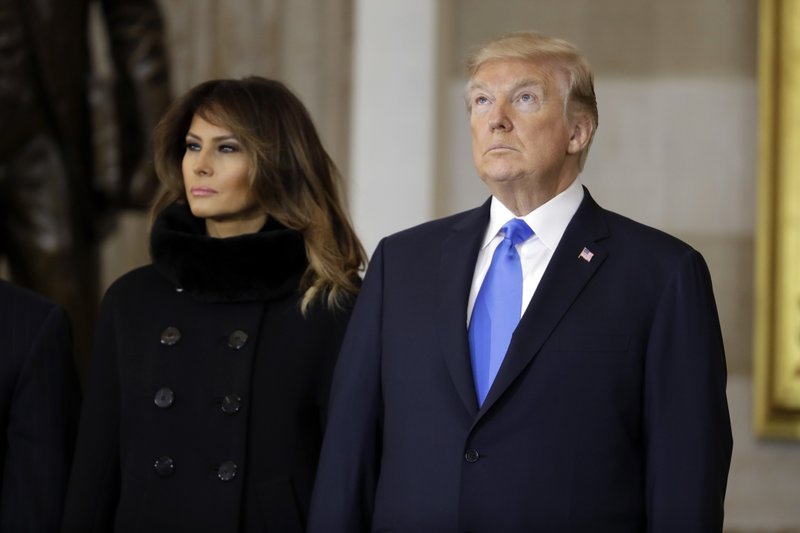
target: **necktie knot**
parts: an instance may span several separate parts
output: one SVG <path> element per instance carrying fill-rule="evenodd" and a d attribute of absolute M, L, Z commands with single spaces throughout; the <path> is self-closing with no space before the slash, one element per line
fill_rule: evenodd
<path fill-rule="evenodd" d="M 513 245 L 519 244 L 530 238 L 534 233 L 533 231 L 524 220 L 516 218 L 509 220 L 501 229 L 504 231 L 504 239 L 509 239 Z"/>

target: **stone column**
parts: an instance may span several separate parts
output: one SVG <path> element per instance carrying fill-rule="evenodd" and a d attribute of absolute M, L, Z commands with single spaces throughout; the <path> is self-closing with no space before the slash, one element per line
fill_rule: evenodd
<path fill-rule="evenodd" d="M 440 120 L 438 95 L 442 74 L 439 60 L 441 36 L 446 34 L 446 18 L 440 15 L 446 3 L 427 0 L 356 0 L 355 45 L 353 78 L 350 206 L 356 230 L 370 254 L 382 236 L 434 218 L 436 203 L 436 174 L 439 163 L 438 136 Z"/>

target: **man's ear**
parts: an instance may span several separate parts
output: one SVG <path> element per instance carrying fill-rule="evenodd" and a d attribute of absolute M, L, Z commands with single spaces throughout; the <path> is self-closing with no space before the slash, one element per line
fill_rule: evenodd
<path fill-rule="evenodd" d="M 572 154 L 576 154 L 582 152 L 588 145 L 592 137 L 594 127 L 591 119 L 587 113 L 575 113 L 571 119 L 571 132 L 568 146 L 567 153 Z"/>

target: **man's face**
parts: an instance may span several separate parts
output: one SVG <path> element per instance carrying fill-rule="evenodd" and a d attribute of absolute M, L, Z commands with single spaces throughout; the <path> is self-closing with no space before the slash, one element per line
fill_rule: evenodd
<path fill-rule="evenodd" d="M 511 192 L 550 191 L 553 196 L 567 187 L 577 174 L 566 162 L 569 154 L 574 153 L 575 143 L 570 142 L 571 134 L 565 121 L 563 97 L 555 69 L 518 59 L 496 59 L 485 62 L 471 78 L 467 94 L 470 110 L 473 156 L 478 174 L 496 196 Z"/>

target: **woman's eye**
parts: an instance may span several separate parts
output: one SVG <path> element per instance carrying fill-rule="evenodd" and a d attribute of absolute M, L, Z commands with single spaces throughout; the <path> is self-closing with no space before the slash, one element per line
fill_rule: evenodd
<path fill-rule="evenodd" d="M 185 147 L 186 147 L 186 151 L 199 151 L 201 148 L 199 144 L 195 142 L 191 142 L 187 141 Z"/>
<path fill-rule="evenodd" d="M 231 153 L 239 151 L 238 146 L 233 145 L 229 144 L 223 144 L 219 146 L 219 151 L 225 153 Z"/>

